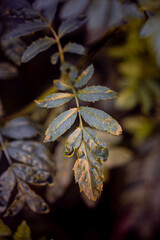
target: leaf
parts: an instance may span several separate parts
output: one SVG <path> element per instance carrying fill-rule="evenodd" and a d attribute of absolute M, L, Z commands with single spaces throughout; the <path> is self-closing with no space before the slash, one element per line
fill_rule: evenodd
<path fill-rule="evenodd" d="M 6 40 L 17 38 L 33 33 L 35 33 L 35 32 L 43 30 L 49 27 L 48 23 L 40 20 L 35 20 L 33 21 L 28 21 L 24 23 L 20 24 L 15 28 L 8 33 L 5 37 L 5 41 Z"/>
<path fill-rule="evenodd" d="M 49 208 L 48 206 L 43 199 L 39 196 L 33 191 L 32 191 L 26 183 L 22 182 L 20 183 L 21 189 L 21 190 L 23 193 L 25 197 L 25 201 L 30 209 L 34 212 L 39 213 L 47 213 L 49 212 Z"/>
<path fill-rule="evenodd" d="M 56 88 L 62 91 L 64 91 L 72 88 L 71 87 L 69 84 L 70 83 L 68 83 L 63 80 L 54 80 L 54 84 Z"/>
<path fill-rule="evenodd" d="M 38 133 L 38 132 L 35 125 L 30 119 L 23 117 L 18 117 L 6 123 L 5 125 L 2 129 L 2 134 L 7 137 L 15 139 L 31 138 L 37 135 Z"/>
<path fill-rule="evenodd" d="M 58 60 L 60 55 L 59 52 L 54 53 L 51 57 L 51 64 L 53 64 L 53 65 L 57 63 Z"/>
<path fill-rule="evenodd" d="M 117 122 L 116 120 L 111 117 L 111 116 L 104 112 L 100 110 L 94 108 L 88 107 L 80 107 L 80 113 L 85 121 L 91 126 L 96 128 L 97 129 L 102 131 L 106 131 L 114 135 L 118 135 L 122 133 L 122 131 L 121 127 Z"/>
<path fill-rule="evenodd" d="M 75 150 L 76 149 L 80 146 L 82 139 L 82 131 L 80 127 L 78 127 L 67 139 L 65 145 L 65 156 L 69 156 L 69 157 L 73 155 Z"/>
<path fill-rule="evenodd" d="M 53 174 L 54 172 L 54 164 L 51 160 L 51 155 L 47 148 L 42 144 L 38 142 L 34 141 L 13 141 L 9 143 L 8 144 L 6 148 L 6 149 L 11 158 L 12 158 L 23 163 L 34 167 L 40 170 L 52 170 Z"/>
<path fill-rule="evenodd" d="M 38 185 L 46 185 L 48 183 L 53 183 L 53 177 L 52 177 L 50 172 L 43 170 L 37 169 L 36 167 L 28 166 L 24 164 L 18 164 L 14 163 L 12 167 L 15 175 L 22 180 L 31 184 Z"/>
<path fill-rule="evenodd" d="M 51 94 L 47 96 L 44 100 L 35 100 L 36 103 L 41 107 L 49 108 L 58 107 L 64 104 L 65 103 L 69 102 L 74 96 L 73 94 L 67 93 L 53 93 L 55 94 Z"/>
<path fill-rule="evenodd" d="M 18 226 L 17 230 L 14 234 L 14 235 L 13 239 L 16 240 L 31 240 L 31 232 L 29 227 L 26 222 L 27 221 L 22 221 L 22 223 Z"/>
<path fill-rule="evenodd" d="M 87 84 L 91 77 L 92 77 L 94 70 L 94 68 L 92 64 L 85 70 L 84 70 L 76 80 L 74 86 L 77 88 L 81 87 Z"/>
<path fill-rule="evenodd" d="M 0 149 L 0 161 L 2 156 L 2 151 Z"/>
<path fill-rule="evenodd" d="M 95 132 L 91 129 L 87 127 L 86 126 L 83 130 L 83 139 L 87 145 L 90 151 L 92 152 L 103 161 L 106 161 L 108 158 L 108 150 L 105 144 L 100 144 Z"/>
<path fill-rule="evenodd" d="M 104 177 L 103 170 L 102 161 L 98 158 L 90 151 L 85 142 L 83 142 L 78 150 L 78 158 L 73 168 L 75 176 L 75 180 L 79 183 L 80 191 L 83 191 L 86 195 L 87 197 L 93 201 L 94 201 L 100 196 L 103 186 Z"/>
<path fill-rule="evenodd" d="M 22 208 L 23 208 L 25 201 L 25 197 L 22 192 L 19 191 L 14 200 L 9 206 L 7 209 L 6 213 L 5 213 L 4 217 L 10 216 L 14 216 L 19 213 Z"/>
<path fill-rule="evenodd" d="M 113 91 L 108 88 L 101 86 L 90 86 L 92 87 L 87 87 L 83 89 L 79 90 L 77 95 L 80 100 L 86 101 L 93 102 L 101 100 L 113 99 L 113 98 L 117 97 L 117 94 Z"/>
<path fill-rule="evenodd" d="M 22 56 L 22 62 L 24 63 L 29 61 L 33 58 L 38 54 L 46 50 L 52 46 L 52 45 L 56 43 L 56 40 L 51 37 L 44 36 L 46 37 L 42 38 L 41 38 L 37 40 L 27 47 Z"/>
<path fill-rule="evenodd" d="M 66 45 L 65 46 L 63 49 L 64 52 L 68 52 L 82 55 L 85 53 L 85 49 L 82 45 L 75 43 L 70 43 L 72 42 L 69 43 Z"/>
<path fill-rule="evenodd" d="M 63 21 L 60 26 L 58 30 L 58 34 L 59 38 L 60 38 L 69 33 L 74 31 L 83 25 L 86 21 L 86 17 L 80 17 L 78 18 L 70 18 Z"/>
<path fill-rule="evenodd" d="M 73 124 L 77 116 L 77 108 L 73 108 L 71 109 L 66 111 L 58 116 L 49 126 L 49 127 L 46 132 L 46 137 L 44 141 L 47 142 L 54 141 L 68 130 Z"/>
<path fill-rule="evenodd" d="M 6 208 L 11 195 L 13 189 L 14 189 L 16 182 L 16 180 L 11 168 L 10 166 L 5 172 L 4 171 L 0 177 L 0 213 L 4 212 Z"/>
<path fill-rule="evenodd" d="M 0 80 L 10 79 L 16 77 L 18 75 L 18 71 L 16 67 L 13 65 L 9 63 L 5 62 L 0 62 Z"/>
<path fill-rule="evenodd" d="M 0 219 L 0 237 L 5 237 L 13 235 L 12 234 L 12 233 L 9 227 L 4 223 L 2 219 Z"/>

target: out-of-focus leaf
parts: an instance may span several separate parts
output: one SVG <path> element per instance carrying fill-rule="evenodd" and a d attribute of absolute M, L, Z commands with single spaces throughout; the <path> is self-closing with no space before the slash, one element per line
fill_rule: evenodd
<path fill-rule="evenodd" d="M 0 237 L 5 237 L 13 235 L 12 234 L 11 229 L 4 223 L 2 219 L 0 219 Z"/>
<path fill-rule="evenodd" d="M 133 134 L 134 138 L 133 140 L 135 144 L 138 144 L 143 142 L 153 131 L 155 127 L 154 122 L 148 118 L 143 116 L 131 116 L 123 119 L 123 125 L 126 130 L 130 133 Z"/>
<path fill-rule="evenodd" d="M 32 121 L 27 118 L 23 117 L 18 117 L 6 123 L 5 125 L 2 129 L 2 134 L 7 137 L 15 139 L 31 138 L 37 135 L 38 134 L 38 130 L 37 130 L 35 125 Z"/>
<path fill-rule="evenodd" d="M 50 187 L 47 187 L 47 192 L 46 196 L 48 201 L 51 203 L 55 202 L 59 197 L 63 196 L 63 195 L 67 188 L 70 184 L 73 178 L 73 173 L 72 169 L 75 161 L 73 157 L 70 157 L 68 158 L 64 156 L 64 143 L 62 140 L 57 146 L 54 153 L 53 158 L 55 159 L 56 165 L 56 175 L 54 181 L 54 185 Z"/>
<path fill-rule="evenodd" d="M 82 55 L 85 53 L 85 49 L 82 45 L 75 43 L 70 43 L 72 42 L 69 43 L 66 45 L 65 46 L 63 49 L 64 52 L 68 52 Z"/>
<path fill-rule="evenodd" d="M 100 144 L 95 132 L 91 129 L 87 127 L 86 126 L 83 130 L 83 139 L 92 153 L 92 150 L 94 154 L 102 160 L 105 161 L 108 159 L 108 150 L 105 144 Z"/>
<path fill-rule="evenodd" d="M 34 167 L 38 170 L 47 170 L 51 169 L 54 174 L 54 164 L 51 160 L 51 155 L 47 148 L 42 144 L 38 142 L 34 141 L 13 141 L 9 143 L 8 142 L 7 149 L 6 147 L 8 153 L 10 156 L 12 158 L 23 163 Z"/>
<path fill-rule="evenodd" d="M 152 46 L 155 52 L 157 58 L 157 62 L 159 66 L 160 64 L 160 34 L 159 30 L 160 24 L 160 18 L 159 16 L 155 16 L 151 18 L 150 18 L 145 24 L 141 30 L 140 34 L 142 38 L 143 37 L 148 37 L 149 35 L 151 42 Z"/>
<path fill-rule="evenodd" d="M 23 207 L 25 202 L 25 195 L 23 195 L 23 193 L 19 191 L 16 196 L 12 203 L 11 203 L 7 209 L 6 213 L 5 213 L 4 217 L 10 216 L 14 216 L 18 214 Z"/>
<path fill-rule="evenodd" d="M 71 87 L 68 83 L 63 80 L 54 80 L 54 84 L 57 89 L 63 91 L 70 89 Z"/>
<path fill-rule="evenodd" d="M 68 0 L 70 1 L 66 1 L 63 6 L 61 10 L 61 11 L 60 15 L 62 19 L 66 19 L 67 18 L 79 16 L 87 6 L 89 2 L 89 0 L 80 0 L 82 1 Z"/>
<path fill-rule="evenodd" d="M 35 100 L 36 103 L 41 107 L 49 108 L 58 107 L 64 104 L 65 103 L 69 102 L 74 96 L 73 94 L 67 93 L 56 93 L 49 95 L 43 100 Z"/>
<path fill-rule="evenodd" d="M 45 2 L 42 0 L 38 0 L 34 1 L 33 5 L 35 9 L 42 12 L 45 17 L 46 17 L 49 22 L 52 22 L 54 19 L 56 12 L 59 0 L 53 0 L 55 1 L 49 0 L 45 1 Z"/>
<path fill-rule="evenodd" d="M 76 79 L 74 87 L 75 86 L 77 88 L 81 87 L 87 84 L 91 77 L 92 77 L 94 70 L 94 68 L 92 64 L 88 67 L 88 68 L 81 73 L 80 76 Z"/>
<path fill-rule="evenodd" d="M 5 40 L 8 40 L 21 37 L 35 32 L 43 30 L 49 27 L 48 23 L 40 20 L 33 20 L 35 21 L 30 21 L 23 23 L 19 25 L 8 33 L 5 37 Z"/>
<path fill-rule="evenodd" d="M 65 145 L 65 156 L 72 156 L 74 153 L 75 149 L 79 147 L 81 143 L 82 139 L 82 131 L 80 127 L 78 127 L 67 139 Z"/>
<path fill-rule="evenodd" d="M 16 76 L 17 76 L 18 72 L 17 68 L 9 63 L 5 62 L 1 62 L 0 65 L 0 80 L 3 80 L 13 78 Z"/>
<path fill-rule="evenodd" d="M 53 64 L 53 65 L 57 63 L 58 60 L 60 55 L 59 52 L 54 53 L 51 57 L 51 64 Z"/>
<path fill-rule="evenodd" d="M 85 142 L 83 142 L 78 150 L 78 158 L 73 168 L 76 182 L 78 182 L 80 189 L 80 191 L 83 191 L 86 195 L 87 197 L 93 201 L 94 201 L 98 198 L 101 193 L 103 186 L 104 177 L 103 172 L 102 161 L 94 155 L 94 153 L 90 151 Z"/>
<path fill-rule="evenodd" d="M 58 35 L 60 38 L 69 33 L 74 31 L 82 26 L 86 21 L 86 17 L 81 17 L 77 18 L 70 18 L 63 21 L 60 26 L 58 30 Z"/>
<path fill-rule="evenodd" d="M 101 100 L 113 99 L 113 98 L 117 97 L 117 96 L 116 92 L 113 91 L 106 87 L 100 86 L 89 86 L 91 87 L 87 87 L 83 89 L 79 90 L 77 95 L 80 100 L 86 101 L 93 102 Z"/>
<path fill-rule="evenodd" d="M 16 180 L 11 167 L 9 167 L 0 177 L 0 213 L 3 213 L 4 212 L 6 208 L 11 195 L 11 193 L 15 186 L 16 182 Z"/>
<path fill-rule="evenodd" d="M 119 93 L 119 97 L 116 101 L 116 106 L 120 109 L 124 110 L 128 110 L 132 109 L 137 105 L 138 101 L 138 96 L 136 91 L 133 90 L 135 89 L 121 89 L 123 90 Z"/>
<path fill-rule="evenodd" d="M 39 39 L 34 42 L 32 42 L 32 44 L 27 47 L 22 56 L 22 62 L 24 63 L 29 61 L 33 58 L 38 54 L 46 50 L 52 46 L 52 45 L 56 43 L 56 40 L 52 39 L 54 38 L 49 37 L 45 36 L 47 37 L 41 38 Z"/>
<path fill-rule="evenodd" d="M 31 232 L 29 227 L 26 222 L 27 221 L 22 221 L 22 223 L 18 226 L 17 230 L 14 234 L 13 239 L 16 240 L 31 240 Z"/>
<path fill-rule="evenodd" d="M 0 161 L 2 156 L 2 151 L 0 149 Z"/>
<path fill-rule="evenodd" d="M 24 165 L 26 164 L 18 164 L 14 163 L 13 166 L 13 170 L 16 176 L 22 180 L 24 180 L 26 182 L 37 185 L 46 185 L 47 183 L 51 184 L 53 183 L 53 179 L 50 172 L 46 171 L 43 168 L 42 170 L 35 167 Z"/>
<path fill-rule="evenodd" d="M 9 41 L 3 40 L 2 39 L 1 45 L 2 43 L 2 47 L 4 51 L 8 58 L 14 62 L 15 64 L 20 65 L 21 63 L 21 58 L 24 51 L 26 47 L 26 44 L 20 39 L 13 39 L 11 40 L 7 40 Z"/>
<path fill-rule="evenodd" d="M 117 122 L 116 120 L 111 117 L 111 116 L 104 112 L 100 110 L 94 108 L 88 107 L 80 107 L 80 113 L 85 121 L 91 126 L 96 128 L 97 129 L 102 131 L 106 131 L 114 135 L 118 135 L 122 133 L 122 131 L 121 127 Z"/>
<path fill-rule="evenodd" d="M 45 134 L 46 135 L 45 140 L 45 142 L 55 141 L 55 140 L 69 129 L 73 124 L 77 116 L 77 108 L 73 108 L 71 109 L 66 111 L 58 116 L 49 126 Z"/>

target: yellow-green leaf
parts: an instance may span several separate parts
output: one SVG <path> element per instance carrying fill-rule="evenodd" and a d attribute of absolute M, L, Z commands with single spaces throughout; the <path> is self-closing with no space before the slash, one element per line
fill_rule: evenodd
<path fill-rule="evenodd" d="M 27 221 L 22 221 L 22 223 L 18 226 L 17 230 L 14 235 L 13 239 L 16 240 L 31 240 L 31 232 L 29 227 L 26 222 Z"/>

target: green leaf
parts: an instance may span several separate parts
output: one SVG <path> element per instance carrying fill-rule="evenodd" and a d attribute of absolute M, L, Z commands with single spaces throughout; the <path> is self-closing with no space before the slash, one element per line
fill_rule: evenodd
<path fill-rule="evenodd" d="M 18 38 L 32 33 L 36 33 L 35 32 L 43 30 L 49 27 L 48 23 L 40 20 L 36 20 L 32 21 L 28 21 L 19 25 L 8 33 L 5 37 L 5 40 L 13 39 L 14 38 Z"/>
<path fill-rule="evenodd" d="M 51 37 L 47 37 L 47 36 L 43 38 L 41 38 L 33 42 L 32 43 L 32 44 L 27 47 L 22 56 L 22 60 L 20 60 L 24 63 L 29 61 L 33 58 L 38 54 L 46 50 L 52 46 L 52 45 L 56 43 L 56 40 Z"/>
<path fill-rule="evenodd" d="M 77 108 L 73 108 L 71 109 L 66 111 L 58 116 L 49 126 L 49 127 L 46 132 L 46 136 L 44 141 L 47 142 L 54 141 L 68 130 L 73 124 L 77 116 Z"/>
<path fill-rule="evenodd" d="M 86 126 L 83 130 L 83 139 L 87 145 L 91 152 L 92 152 L 98 157 L 102 160 L 105 161 L 108 159 L 108 150 L 105 144 L 101 144 L 98 139 L 95 132 L 91 129 L 87 127 Z"/>
<path fill-rule="evenodd" d="M 45 185 L 49 183 L 53 183 L 53 177 L 52 177 L 50 172 L 43 170 L 38 169 L 35 167 L 30 166 L 23 164 L 17 164 L 15 163 L 12 165 L 13 169 L 15 175 L 22 180 L 31 184 L 38 185 Z"/>
<path fill-rule="evenodd" d="M 75 180 L 79 183 L 80 191 L 84 192 L 88 198 L 94 201 L 100 196 L 103 186 L 104 177 L 103 170 L 102 161 L 93 154 L 89 149 L 85 142 L 83 142 L 78 150 L 78 158 L 73 168 L 75 176 Z"/>
<path fill-rule="evenodd" d="M 73 94 L 67 93 L 53 93 L 55 94 L 51 94 L 47 96 L 44 100 L 35 100 L 36 103 L 41 107 L 49 108 L 58 107 L 64 104 L 65 103 L 69 102 L 74 96 Z"/>
<path fill-rule="evenodd" d="M 6 149 L 11 158 L 12 158 L 23 163 L 34 167 L 40 170 L 52 170 L 53 174 L 54 172 L 54 164 L 51 160 L 51 155 L 47 148 L 42 144 L 38 142 L 34 141 L 13 141 L 9 143 L 8 144 L 6 148 Z"/>
<path fill-rule="evenodd" d="M 31 232 L 29 227 L 26 222 L 27 221 L 22 221 L 22 223 L 18 226 L 17 230 L 14 235 L 13 239 L 16 240 L 31 240 Z"/>
<path fill-rule="evenodd" d="M 5 237 L 13 235 L 12 234 L 12 233 L 9 227 L 4 223 L 2 219 L 0 219 L 0 237 Z"/>
<path fill-rule="evenodd" d="M 82 139 L 82 132 L 81 128 L 78 127 L 68 138 L 66 141 L 65 146 L 65 156 L 72 156 L 74 153 L 75 149 L 76 149 L 80 146 Z"/>
<path fill-rule="evenodd" d="M 114 135 L 118 135 L 121 134 L 122 130 L 120 125 L 118 124 L 116 120 L 111 117 L 111 116 L 104 112 L 100 110 L 94 108 L 88 107 L 80 107 L 80 113 L 85 121 L 91 126 L 96 128 L 97 129 L 102 131 L 106 131 Z"/>
<path fill-rule="evenodd" d="M 63 49 L 64 52 L 68 52 L 82 55 L 85 53 L 85 49 L 82 45 L 75 43 L 70 43 L 72 42 L 69 43 L 66 45 L 65 46 Z"/>
<path fill-rule="evenodd" d="M 92 87 L 87 87 L 81 90 L 79 90 L 77 95 L 80 100 L 86 101 L 91 102 L 89 101 L 93 102 L 101 100 L 113 99 L 113 98 L 117 97 L 117 94 L 113 91 L 106 87 L 100 86 L 90 86 Z"/>
<path fill-rule="evenodd" d="M 11 167 L 9 167 L 5 172 L 4 171 L 0 177 L 0 213 L 4 212 L 6 208 L 11 195 L 13 189 L 14 189 L 16 182 L 16 180 Z"/>
<path fill-rule="evenodd" d="M 2 134 L 7 137 L 15 139 L 31 138 L 37 135 L 38 133 L 38 132 L 35 125 L 30 119 L 23 117 L 18 117 L 6 123 L 5 125 L 2 129 Z"/>
<path fill-rule="evenodd" d="M 91 77 L 92 77 L 94 70 L 94 68 L 92 64 L 85 70 L 84 70 L 76 80 L 74 86 L 77 88 L 81 87 L 87 84 Z"/>
<path fill-rule="evenodd" d="M 79 18 L 70 18 L 63 21 L 60 26 L 58 30 L 58 35 L 60 38 L 69 33 L 74 31 L 83 25 L 86 21 L 86 17 L 83 17 Z"/>
<path fill-rule="evenodd" d="M 54 53 L 51 57 L 51 64 L 53 64 L 53 65 L 57 63 L 58 60 L 60 55 L 59 52 Z"/>

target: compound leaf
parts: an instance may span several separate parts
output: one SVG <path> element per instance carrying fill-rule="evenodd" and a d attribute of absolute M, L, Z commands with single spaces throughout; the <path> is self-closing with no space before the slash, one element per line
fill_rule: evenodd
<path fill-rule="evenodd" d="M 82 139 L 82 131 L 80 127 L 78 127 L 67 139 L 65 145 L 65 156 L 72 156 L 74 153 L 75 149 L 79 147 L 81 143 Z"/>
<path fill-rule="evenodd" d="M 35 32 L 43 30 L 49 27 L 48 23 L 40 20 L 36 20 L 32 21 L 28 21 L 19 25 L 8 33 L 5 37 L 5 40 L 13 39 L 14 38 L 18 38 L 32 33 L 36 33 Z"/>
<path fill-rule="evenodd" d="M 6 124 L 2 129 L 2 134 L 7 137 L 15 139 L 31 138 L 37 135 L 38 133 L 37 129 L 36 129 L 35 125 L 32 121 L 27 118 L 23 117 L 18 117 L 6 123 Z"/>
<path fill-rule="evenodd" d="M 74 86 L 77 88 L 81 87 L 87 84 L 93 74 L 94 70 L 94 68 L 92 64 L 85 70 L 84 70 L 76 80 Z"/>
<path fill-rule="evenodd" d="M 118 95 L 115 92 L 106 87 L 100 86 L 89 86 L 91 87 L 87 87 L 83 89 L 79 90 L 77 95 L 80 100 L 91 102 L 95 102 L 95 101 L 111 99 L 115 98 Z"/>
<path fill-rule="evenodd" d="M 58 116 L 49 126 L 45 134 L 46 134 L 45 140 L 43 141 L 47 142 L 54 141 L 60 136 L 68 130 L 73 124 L 77 116 L 77 108 L 73 108 L 71 109 L 66 111 Z"/>
<path fill-rule="evenodd" d="M 111 116 L 104 112 L 100 110 L 94 108 L 88 107 L 80 107 L 80 113 L 85 121 L 91 126 L 96 128 L 97 129 L 102 131 L 106 131 L 114 135 L 118 135 L 121 134 L 122 130 L 120 125 L 118 124 L 116 120 L 111 117 Z"/>
<path fill-rule="evenodd" d="M 83 25 L 86 21 L 86 17 L 83 17 L 79 18 L 70 18 L 63 21 L 60 26 L 58 30 L 58 35 L 60 38 L 69 33 L 74 31 Z"/>
<path fill-rule="evenodd" d="M 85 49 L 82 45 L 75 43 L 70 43 L 72 42 L 68 43 L 67 46 L 66 44 L 63 50 L 64 52 L 68 52 L 82 55 L 85 53 Z"/>
<path fill-rule="evenodd" d="M 6 149 L 11 158 L 12 158 L 23 163 L 34 167 L 40 170 L 52 170 L 53 173 L 54 171 L 54 164 L 55 163 L 51 162 L 51 155 L 47 148 L 42 144 L 38 142 L 34 141 L 13 141 L 9 143 L 8 144 L 6 148 Z"/>
<path fill-rule="evenodd" d="M 0 213 L 4 212 L 6 208 L 11 195 L 11 193 L 15 186 L 16 182 L 16 180 L 11 167 L 9 167 L 0 177 Z"/>
<path fill-rule="evenodd" d="M 22 221 L 22 223 L 18 226 L 17 230 L 14 234 L 14 235 L 13 239 L 16 240 L 31 240 L 31 232 L 29 227 L 26 222 L 27 221 Z"/>
<path fill-rule="evenodd" d="M 20 60 L 24 63 L 29 61 L 33 58 L 38 54 L 41 52 L 45 51 L 46 50 L 52 46 L 52 45 L 56 43 L 56 40 L 51 37 L 47 37 L 47 36 L 43 38 L 41 38 L 39 39 L 34 42 L 32 42 L 32 44 L 27 47 L 22 56 L 22 60 Z"/>
<path fill-rule="evenodd" d="M 2 219 L 0 219 L 0 237 L 5 237 L 13 235 L 12 234 L 12 233 L 9 227 L 4 223 Z"/>
<path fill-rule="evenodd" d="M 40 107 L 51 108 L 60 106 L 69 101 L 74 97 L 74 95 L 69 93 L 53 93 L 55 94 L 51 94 L 47 96 L 44 100 L 37 100 L 35 101 Z"/>
<path fill-rule="evenodd" d="M 94 201 L 98 198 L 101 193 L 103 186 L 104 177 L 103 170 L 102 161 L 98 158 L 90 151 L 85 142 L 83 142 L 78 150 L 78 158 L 73 168 L 75 176 L 75 180 L 79 183 L 80 191 L 83 191 L 86 195 L 87 197 L 93 201 Z"/>

